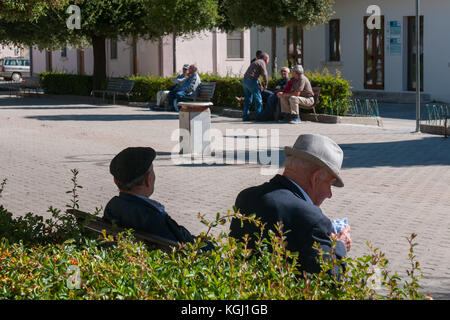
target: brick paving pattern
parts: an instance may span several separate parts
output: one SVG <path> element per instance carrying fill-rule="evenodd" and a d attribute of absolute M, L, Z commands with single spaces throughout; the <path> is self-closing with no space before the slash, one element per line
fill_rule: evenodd
<path fill-rule="evenodd" d="M 79 191 L 81 210 L 91 211 L 107 202 L 117 191 L 108 170 L 109 162 L 116 153 L 128 146 L 152 146 L 159 153 L 155 162 L 156 190 L 152 198 L 162 202 L 171 216 L 195 234 L 206 229 L 196 217 L 198 211 L 212 218 L 218 212 L 225 212 L 232 207 L 239 190 L 268 181 L 271 176 L 261 175 L 261 165 L 257 163 L 189 164 L 173 164 L 171 154 L 177 142 L 170 139 L 174 130 L 178 128 L 178 114 L 171 112 L 155 112 L 142 108 L 126 106 L 93 105 L 73 100 L 38 98 L 17 98 L 0 95 L 0 179 L 8 178 L 1 202 L 6 208 L 17 215 L 29 212 L 45 215 L 49 205 L 63 209 L 71 197 L 64 192 L 71 189 L 71 168 L 80 170 L 79 183 L 84 188 Z M 450 298 L 450 167 L 450 139 L 426 134 L 411 133 L 415 127 L 415 120 L 395 118 L 383 119 L 385 128 L 356 125 L 325 124 L 306 122 L 299 125 L 272 123 L 243 123 L 239 120 L 212 115 L 212 127 L 226 133 L 226 129 L 254 129 L 258 136 L 264 133 L 259 129 L 278 129 L 280 136 L 280 155 L 283 160 L 282 146 L 293 144 L 300 133 L 320 133 L 334 139 L 344 149 L 343 179 L 346 187 L 333 189 L 333 198 L 325 201 L 321 209 L 331 218 L 348 217 L 352 230 L 353 247 L 349 254 L 354 257 L 368 252 L 366 241 L 385 252 L 392 269 L 403 275 L 408 267 L 408 244 L 405 237 L 414 232 L 418 234 L 416 252 L 425 277 L 420 283 L 436 298 Z M 257 137 L 238 136 L 236 140 L 247 143 L 244 151 L 248 151 L 248 143 Z M 234 137 L 225 137 L 225 141 L 229 141 Z"/>

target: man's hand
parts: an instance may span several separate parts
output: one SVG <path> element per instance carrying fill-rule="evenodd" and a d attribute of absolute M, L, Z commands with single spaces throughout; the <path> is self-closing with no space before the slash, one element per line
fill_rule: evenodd
<path fill-rule="evenodd" d="M 343 242 L 346 248 L 347 252 L 350 251 L 352 242 L 350 234 L 350 227 L 351 226 L 347 225 L 337 234 L 331 233 L 331 236 L 332 238 Z"/>
<path fill-rule="evenodd" d="M 279 92 L 276 94 L 278 98 L 281 98 L 283 96 L 283 92 Z"/>

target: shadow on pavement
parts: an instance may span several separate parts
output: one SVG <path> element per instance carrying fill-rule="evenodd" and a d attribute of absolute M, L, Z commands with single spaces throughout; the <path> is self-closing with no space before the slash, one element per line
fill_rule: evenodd
<path fill-rule="evenodd" d="M 78 100 L 74 99 L 69 100 L 61 98 L 61 99 L 32 98 L 10 97 L 0 96 L 0 107 L 3 106 L 11 107 L 12 106 L 67 106 L 84 105 L 88 105 L 97 106 L 85 100 L 80 99 Z"/>
<path fill-rule="evenodd" d="M 450 139 L 446 139 L 442 137 L 426 137 L 419 140 L 388 142 L 382 142 L 346 144 L 340 145 L 344 152 L 343 169 L 356 168 L 368 168 L 386 166 L 395 167 L 418 166 L 426 166 L 439 165 L 450 166 Z M 228 162 L 229 165 L 246 164 L 269 165 L 273 161 L 277 161 L 276 155 L 273 160 L 271 157 L 274 152 L 278 152 L 278 156 L 279 168 L 283 167 L 285 160 L 284 148 L 267 152 L 264 150 L 260 153 L 247 150 L 234 151 L 229 155 L 224 151 L 222 155 L 218 154 L 218 159 L 223 161 L 217 161 L 217 165 Z M 205 167 L 211 166 L 214 161 L 215 153 L 204 163 L 197 163 L 187 164 L 188 166 Z M 234 161 L 239 161 L 244 163 L 237 163 Z"/>
<path fill-rule="evenodd" d="M 63 106 L 57 107 L 44 107 L 46 106 L 39 107 L 32 106 L 28 107 L 5 107 L 7 108 L 0 107 L 0 110 L 59 110 L 88 109 L 96 109 L 107 108 L 109 107 L 99 106 L 75 106 L 61 107 Z"/>
<path fill-rule="evenodd" d="M 340 145 L 344 152 L 343 168 L 356 168 L 384 166 L 400 167 L 409 166 L 415 166 L 446 165 L 450 165 L 450 139 L 446 139 L 442 137 L 427 137 L 418 140 L 387 142 L 344 144 Z"/>
<path fill-rule="evenodd" d="M 379 109 L 380 117 L 385 118 L 399 119 L 406 120 L 416 120 L 416 104 L 395 104 L 383 103 L 379 105 Z M 421 106 L 421 119 L 426 119 L 427 117 L 426 107 L 424 103 Z"/>
<path fill-rule="evenodd" d="M 121 114 L 113 115 L 108 114 L 100 115 L 102 114 L 91 115 L 87 115 L 81 114 L 79 115 L 76 114 L 72 115 L 54 115 L 30 116 L 24 117 L 30 119 L 34 119 L 44 121 L 122 121 L 145 120 L 171 120 L 178 119 L 178 114 L 158 114 L 144 115 L 140 114 L 134 115 L 119 115 Z"/>

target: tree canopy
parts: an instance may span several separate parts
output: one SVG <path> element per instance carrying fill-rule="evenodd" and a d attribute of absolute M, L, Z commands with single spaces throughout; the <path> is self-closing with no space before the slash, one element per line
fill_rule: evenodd
<path fill-rule="evenodd" d="M 98 88 L 101 82 L 106 76 L 105 38 L 121 38 L 136 37 L 152 40 L 157 39 L 168 34 L 183 35 L 209 29 L 215 25 L 217 16 L 217 0 L 211 0 L 77 0 L 70 3 L 79 6 L 81 15 L 80 28 L 68 28 L 66 23 L 70 16 L 66 11 L 69 4 L 69 0 L 48 0 L 44 1 L 9 0 L 3 2 L 0 8 L 5 9 L 5 13 L 0 16 L 0 42 L 29 45 L 37 45 L 40 49 L 61 47 L 68 43 L 76 44 L 89 43 L 94 47 L 94 87 Z M 11 11 L 10 17 L 6 14 Z"/>
<path fill-rule="evenodd" d="M 258 25 L 269 27 L 282 27 L 293 23 L 309 26 L 325 22 L 330 18 L 333 0 L 261 0 L 257 1 L 251 0 L 94 0 L 2 0 L 0 4 L 0 43 L 28 45 L 37 45 L 40 49 L 49 48 L 60 48 L 69 43 L 77 45 L 91 44 L 94 49 L 94 87 L 98 87 L 106 75 L 105 38 L 139 38 L 154 40 L 170 34 L 176 36 L 189 35 L 215 26 L 224 31 L 229 31 L 239 28 L 246 28 Z M 71 3 L 80 7 L 80 28 L 68 28 L 66 23 L 71 15 L 65 11 Z"/>
<path fill-rule="evenodd" d="M 333 13 L 332 8 L 335 0 L 280 0 L 276 1 L 268 0 L 261 0 L 257 1 L 251 0 L 223 0 L 223 6 L 232 25 L 236 27 L 247 28 L 255 26 L 274 27 L 283 27 L 293 23 L 307 27 L 327 22 Z"/>

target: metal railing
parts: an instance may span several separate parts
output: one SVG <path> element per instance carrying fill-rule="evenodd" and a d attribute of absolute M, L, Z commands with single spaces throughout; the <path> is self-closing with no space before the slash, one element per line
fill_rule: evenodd
<path fill-rule="evenodd" d="M 357 99 L 350 99 L 349 102 L 350 107 L 347 112 L 347 114 L 352 115 L 358 116 L 373 117 L 379 117 L 379 107 L 377 99 L 367 99 L 363 100 Z"/>
<path fill-rule="evenodd" d="M 427 125 L 433 125 L 442 126 L 446 124 L 446 119 L 450 117 L 450 107 L 446 105 L 427 104 L 425 105 L 426 109 L 426 116 L 424 120 Z"/>

